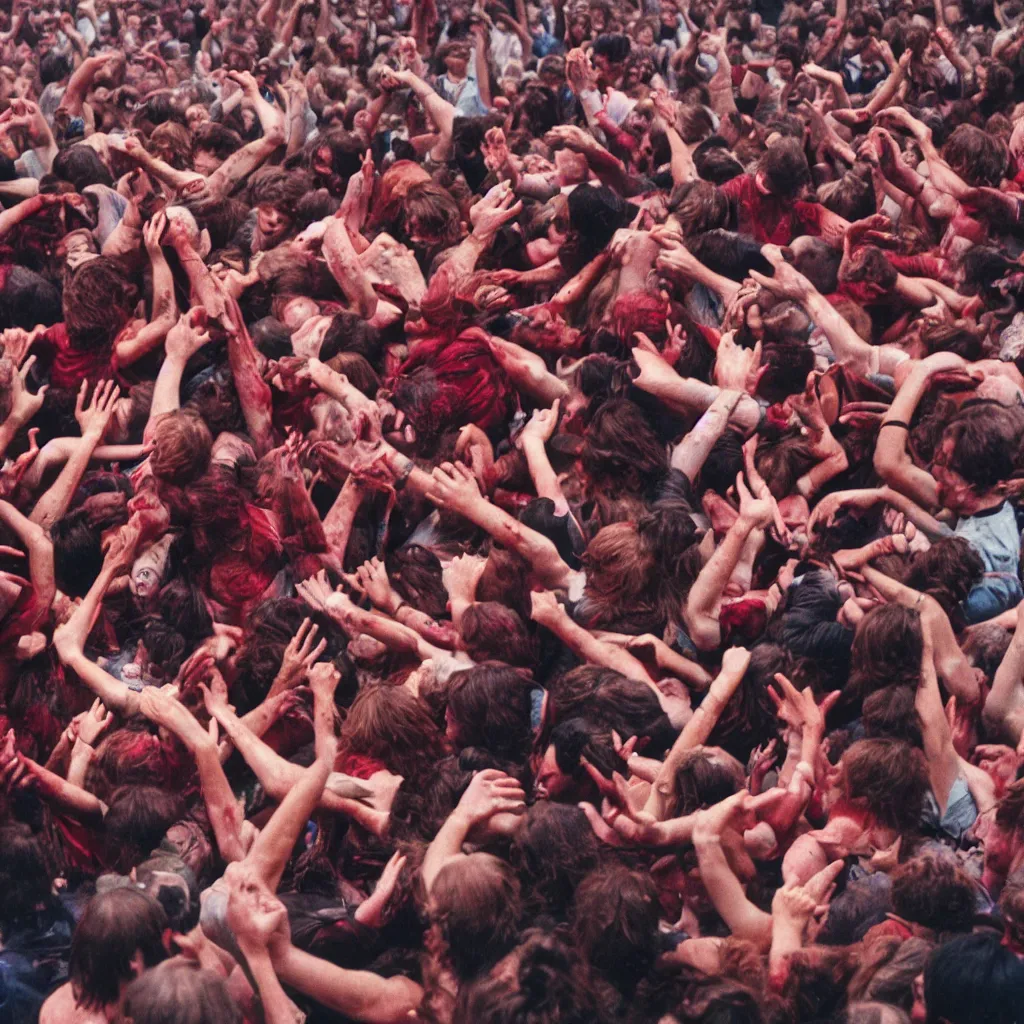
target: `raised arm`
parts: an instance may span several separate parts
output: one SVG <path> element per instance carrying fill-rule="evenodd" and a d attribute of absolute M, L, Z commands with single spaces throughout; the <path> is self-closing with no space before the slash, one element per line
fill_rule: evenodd
<path fill-rule="evenodd" d="M 754 498 L 746 486 L 742 473 L 737 476 L 737 487 L 740 497 L 740 514 L 722 542 L 701 570 L 688 595 L 683 615 L 694 643 L 701 650 L 712 650 L 722 642 L 719 621 L 719 606 L 726 586 L 755 530 L 763 530 L 772 522 L 774 510 L 768 498 Z"/>
<path fill-rule="evenodd" d="M 676 777 L 679 766 L 686 752 L 704 743 L 710 735 L 721 714 L 743 679 L 750 662 L 750 652 L 738 647 L 727 650 L 723 656 L 721 670 L 675 742 L 659 771 L 651 790 L 644 812 L 663 822 L 672 813 L 677 798 Z"/>
<path fill-rule="evenodd" d="M 179 317 L 174 295 L 174 285 L 173 276 L 162 249 L 160 240 L 166 225 L 166 216 L 162 211 L 143 227 L 143 239 L 151 263 L 153 295 L 151 320 L 133 336 L 118 343 L 114 350 L 115 361 L 120 368 L 132 364 L 160 345 Z"/>
<path fill-rule="evenodd" d="M 945 713 L 935 669 L 931 630 L 927 620 L 922 617 L 922 657 L 921 676 L 915 700 L 915 706 L 921 726 L 924 750 L 931 786 L 940 811 L 940 816 L 946 812 L 950 792 L 960 773 L 959 759 L 953 744 L 949 723 Z"/>
<path fill-rule="evenodd" d="M 83 381 L 77 397 L 75 415 L 82 429 L 82 437 L 76 449 L 49 490 L 42 495 L 31 513 L 30 521 L 48 529 L 65 514 L 95 449 L 103 437 L 113 413 L 121 390 L 110 381 L 98 382 L 87 407 L 84 403 L 89 389 L 87 381 Z"/>
<path fill-rule="evenodd" d="M 534 574 L 543 585 L 561 589 L 567 587 L 572 577 L 572 571 L 561 558 L 553 542 L 543 535 L 529 528 L 481 496 L 477 482 L 471 470 L 460 464 L 447 464 L 434 470 L 432 489 L 429 496 L 435 504 L 456 511 L 487 532 L 499 543 L 515 551 L 527 560 Z"/>

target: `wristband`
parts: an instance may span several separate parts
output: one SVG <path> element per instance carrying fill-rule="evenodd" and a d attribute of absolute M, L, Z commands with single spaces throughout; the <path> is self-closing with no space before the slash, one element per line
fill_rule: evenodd
<path fill-rule="evenodd" d="M 903 421 L 894 419 L 886 421 L 881 424 L 879 430 L 888 427 L 894 427 L 906 430 L 909 432 L 911 428 L 909 424 Z"/>

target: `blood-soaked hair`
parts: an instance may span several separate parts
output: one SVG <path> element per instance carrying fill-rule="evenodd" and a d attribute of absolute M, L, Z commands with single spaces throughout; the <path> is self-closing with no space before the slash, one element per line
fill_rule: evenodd
<path fill-rule="evenodd" d="M 137 786 L 161 788 L 173 785 L 180 788 L 187 783 L 191 774 L 187 767 L 187 759 L 177 746 L 164 743 L 156 736 L 148 731 L 147 724 L 136 720 L 108 734 L 98 746 L 87 775 L 87 787 L 105 801 L 116 789 Z"/>

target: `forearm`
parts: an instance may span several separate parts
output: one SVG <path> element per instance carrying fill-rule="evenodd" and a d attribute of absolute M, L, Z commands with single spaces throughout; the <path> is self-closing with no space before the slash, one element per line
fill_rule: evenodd
<path fill-rule="evenodd" d="M 4 237 L 16 226 L 25 220 L 36 215 L 43 208 L 43 198 L 39 194 L 17 204 L 9 209 L 0 212 L 0 238 Z"/>
<path fill-rule="evenodd" d="M 138 148 L 128 151 L 127 155 L 138 164 L 151 176 L 168 185 L 176 191 L 181 192 L 202 176 L 193 171 L 178 170 L 171 165 L 153 156 L 143 149 Z"/>
<path fill-rule="evenodd" d="M 455 118 L 457 113 L 456 108 L 433 90 L 430 85 L 411 72 L 407 72 L 404 81 L 412 90 L 423 106 L 427 114 L 445 141 L 444 145 L 446 150 L 450 142 Z"/>
<path fill-rule="evenodd" d="M 1006 737 L 1006 724 L 1009 715 L 1024 706 L 1024 688 L 1021 683 L 1024 679 L 1024 632 L 1015 629 L 1013 638 L 995 674 L 991 690 L 985 700 L 983 712 L 983 720 L 987 728 L 1002 737 Z"/>
<path fill-rule="evenodd" d="M 549 305 L 562 310 L 575 305 L 585 297 L 604 273 L 609 260 L 609 255 L 606 251 L 600 253 L 589 262 L 575 275 L 560 288 L 553 297 Z"/>
<path fill-rule="evenodd" d="M 323 241 L 323 252 L 330 272 L 358 314 L 365 320 L 371 319 L 376 311 L 377 305 L 377 296 L 370 281 L 357 256 L 348 235 L 348 229 L 342 221 L 335 220 L 328 228 Z"/>
<path fill-rule="evenodd" d="M 49 803 L 86 824 L 99 825 L 103 819 L 103 804 L 97 797 L 80 787 L 73 784 L 26 758 L 26 762 L 30 764 L 38 795 Z"/>
<path fill-rule="evenodd" d="M 571 575 L 571 571 L 559 554 L 553 542 L 543 535 L 525 526 L 503 510 L 482 498 L 478 502 L 474 502 L 465 514 L 468 519 L 487 532 L 500 544 L 511 549 L 526 559 L 535 575 L 544 585 L 556 588 L 564 587 Z"/>
<path fill-rule="evenodd" d="M 704 743 L 710 735 L 726 705 L 741 682 L 743 673 L 723 670 L 713 682 L 703 700 L 677 738 L 664 762 L 652 787 L 644 811 L 659 820 L 666 819 L 676 799 L 676 772 L 686 752 Z"/>
<path fill-rule="evenodd" d="M 795 920 L 787 916 L 773 916 L 772 921 L 771 947 L 769 954 L 769 973 L 774 990 L 780 991 L 788 974 L 790 958 L 802 948 L 805 922 Z"/>
<path fill-rule="evenodd" d="M 87 433 L 81 440 L 54 483 L 40 498 L 33 509 L 30 518 L 32 522 L 48 530 L 66 513 L 72 498 L 86 470 L 100 439 L 100 434 Z"/>
<path fill-rule="evenodd" d="M 30 520 L 8 502 L 0 500 L 0 520 L 17 535 L 18 539 L 25 545 L 28 556 L 29 574 L 38 603 L 46 610 L 50 608 L 56 591 L 53 546 L 48 533 L 44 528 Z"/>
<path fill-rule="evenodd" d="M 541 623 L 546 626 L 578 657 L 585 662 L 611 669 L 629 678 L 654 686 L 651 678 L 642 662 L 622 647 L 602 641 L 574 621 L 564 609 L 560 609 L 559 613 Z"/>
<path fill-rule="evenodd" d="M 865 109 L 874 117 L 880 111 L 890 106 L 897 93 L 904 78 L 903 71 L 897 67 L 891 71 L 886 80 L 881 84 L 867 103 Z"/>
<path fill-rule="evenodd" d="M 559 480 L 548 459 L 544 442 L 538 439 L 526 438 L 523 444 L 523 449 L 532 481 L 538 497 L 550 499 L 554 504 L 555 515 L 566 515 L 569 511 L 568 503 L 565 498 Z"/>
<path fill-rule="evenodd" d="M 241 835 L 242 818 L 237 801 L 224 773 L 216 744 L 207 736 L 203 742 L 189 746 L 195 759 L 207 812 L 220 855 L 225 862 L 242 861 L 245 856 Z"/>
<path fill-rule="evenodd" d="M 364 492 L 351 475 L 349 476 L 323 521 L 324 531 L 330 552 L 339 561 L 339 566 L 343 564 L 344 558 L 352 528 L 362 502 Z"/>
<path fill-rule="evenodd" d="M 728 582 L 739 561 L 748 538 L 755 528 L 755 524 L 741 515 L 729 530 L 724 540 L 715 550 L 711 557 L 701 570 L 690 590 L 686 605 L 686 616 L 688 620 L 698 616 L 713 616 Z"/>
<path fill-rule="evenodd" d="M 67 771 L 65 775 L 67 782 L 84 790 L 89 767 L 94 759 L 94 751 L 92 747 L 83 742 L 80 738 L 76 740 L 69 759 Z M 55 766 L 51 766 L 48 761 L 47 769 L 59 774 Z"/>
<path fill-rule="evenodd" d="M 925 757 L 932 789 L 941 814 L 945 813 L 950 792 L 959 774 L 959 759 L 953 744 L 949 723 L 946 717 L 936 675 L 931 666 L 924 666 L 915 701 L 915 707 L 920 723 Z"/>
<path fill-rule="evenodd" d="M 718 387 L 693 378 L 683 378 L 671 370 L 654 381 L 645 381 L 642 377 L 633 382 L 635 386 L 657 398 L 673 410 L 683 415 L 702 413 L 710 407 L 720 392 Z M 756 401 L 748 395 L 743 395 L 733 414 L 732 420 L 746 435 L 756 429 L 760 420 L 760 409 Z"/>
<path fill-rule="evenodd" d="M 150 413 L 144 436 L 149 439 L 154 425 L 160 417 L 180 409 L 180 387 L 187 360 L 175 355 L 167 354 L 161 364 L 155 384 Z"/>
<path fill-rule="evenodd" d="M 329 613 L 353 639 L 361 633 L 372 637 L 394 652 L 408 655 L 425 660 L 441 652 L 428 643 L 419 633 L 387 617 L 351 605 L 341 612 L 329 609 Z"/>
<path fill-rule="evenodd" d="M 762 952 L 770 947 L 772 926 L 771 916 L 757 908 L 748 898 L 740 881 L 728 863 L 720 837 L 702 837 L 698 834 L 695 838 L 695 845 L 701 878 L 710 900 L 734 937 L 748 940 L 754 943 Z"/>
<path fill-rule="evenodd" d="M 399 976 L 386 979 L 370 972 L 347 970 L 290 946 L 284 957 L 274 961 L 278 976 L 282 982 L 300 991 L 345 1017 L 366 1024 L 396 1024 L 407 1021 L 420 1005 L 423 990 L 409 979 Z"/>
<path fill-rule="evenodd" d="M 915 369 L 909 375 L 900 389 L 883 419 L 874 455 L 874 469 L 886 483 L 920 504 L 933 507 L 938 504 L 937 486 L 930 474 L 914 465 L 906 448 L 908 428 L 898 426 L 886 427 L 887 423 L 896 422 L 910 425 L 920 401 L 928 387 L 929 378 L 926 372 Z"/>
<path fill-rule="evenodd" d="M 284 991 L 278 978 L 266 948 L 242 948 L 257 990 L 264 1024 L 296 1024 L 298 1017 L 295 1007 Z"/>
<path fill-rule="evenodd" d="M 298 781 L 291 787 L 265 827 L 261 830 L 246 858 L 272 891 L 276 891 L 282 874 L 303 829 L 318 805 L 332 766 L 330 758 L 318 756 L 312 765 L 303 771 Z"/>
<path fill-rule="evenodd" d="M 228 332 L 228 361 L 234 379 L 243 416 L 258 456 L 266 454 L 273 446 L 272 399 L 270 388 L 265 382 L 261 373 L 260 357 L 243 322 L 236 322 L 233 330 Z"/>
<path fill-rule="evenodd" d="M 849 466 L 848 458 L 844 449 L 837 445 L 836 449 L 814 466 L 803 476 L 797 482 L 797 489 L 800 494 L 809 499 L 830 481 L 845 471 Z"/>
<path fill-rule="evenodd" d="M 117 344 L 114 351 L 117 365 L 123 367 L 133 364 L 163 343 L 167 334 L 178 320 L 173 291 L 173 275 L 161 251 L 152 256 L 153 302 L 152 319 L 133 336 Z"/>
<path fill-rule="evenodd" d="M 260 738 L 248 725 L 248 716 L 241 720 L 229 710 L 217 708 L 215 717 L 222 730 L 257 778 L 269 797 L 279 802 L 298 781 L 304 769 L 282 757 Z"/>
<path fill-rule="evenodd" d="M 901 513 L 931 540 L 938 540 L 950 535 L 950 529 L 940 522 L 932 515 L 922 508 L 914 501 L 893 488 L 887 485 L 881 488 L 883 501 Z"/>
<path fill-rule="evenodd" d="M 72 117 L 81 116 L 84 99 L 100 66 L 105 62 L 104 58 L 94 57 L 83 60 L 71 75 L 60 105 Z"/>
<path fill-rule="evenodd" d="M 670 461 L 671 467 L 682 472 L 691 482 L 695 481 L 708 456 L 728 426 L 729 420 L 742 395 L 739 391 L 722 389 L 704 414 L 673 450 Z"/>
<path fill-rule="evenodd" d="M 427 849 L 422 863 L 421 874 L 425 891 L 428 895 L 442 868 L 454 857 L 459 856 L 462 852 L 462 847 L 473 824 L 457 807 L 446 820 Z"/>
<path fill-rule="evenodd" d="M 666 124 L 666 135 L 670 148 L 670 171 L 674 185 L 679 185 L 695 180 L 699 177 L 689 149 L 674 127 Z"/>
<path fill-rule="evenodd" d="M 128 717 L 139 711 L 139 696 L 122 682 L 116 679 L 99 666 L 87 658 L 83 652 L 79 651 L 63 662 L 67 668 L 71 669 L 85 686 L 109 709 Z"/>
<path fill-rule="evenodd" d="M 284 132 L 279 112 L 275 111 L 275 124 L 263 137 L 248 144 L 228 158 L 213 174 L 209 180 L 210 189 L 218 196 L 228 196 L 243 181 L 265 162 L 284 141 Z"/>

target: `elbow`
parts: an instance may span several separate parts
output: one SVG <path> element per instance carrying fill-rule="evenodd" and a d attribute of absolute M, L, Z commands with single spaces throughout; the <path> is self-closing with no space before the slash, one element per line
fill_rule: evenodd
<path fill-rule="evenodd" d="M 718 648 L 721 643 L 721 629 L 718 621 L 702 614 L 694 616 L 689 624 L 691 638 L 698 651 L 709 652 Z"/>
<path fill-rule="evenodd" d="M 891 452 L 878 448 L 875 452 L 873 458 L 873 467 L 878 476 L 887 484 L 892 484 L 900 459 Z"/>

